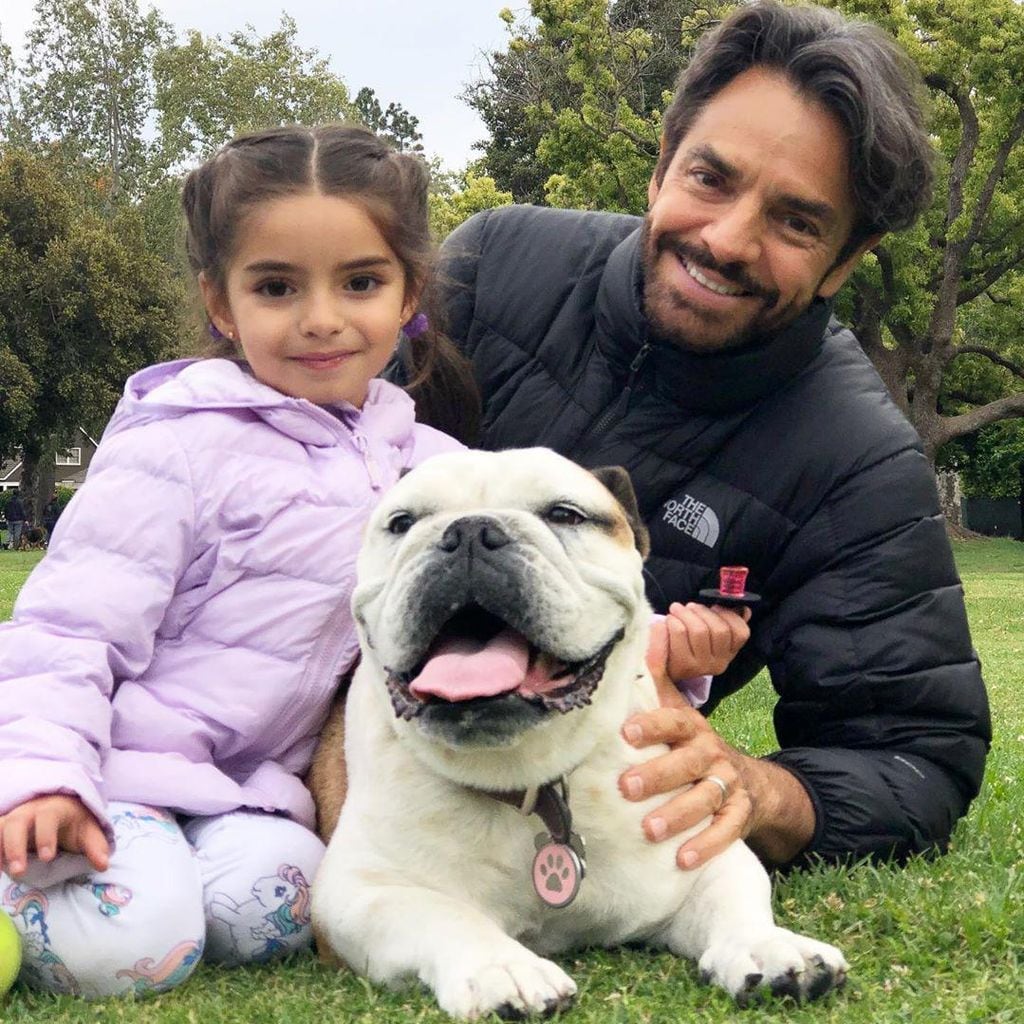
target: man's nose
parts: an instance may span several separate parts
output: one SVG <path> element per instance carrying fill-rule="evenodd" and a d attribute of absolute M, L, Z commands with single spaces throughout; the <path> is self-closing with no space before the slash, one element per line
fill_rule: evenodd
<path fill-rule="evenodd" d="M 737 263 L 750 266 L 761 257 L 764 220 L 761 212 L 756 204 L 741 197 L 719 208 L 701 230 L 701 240 L 719 265 Z"/>

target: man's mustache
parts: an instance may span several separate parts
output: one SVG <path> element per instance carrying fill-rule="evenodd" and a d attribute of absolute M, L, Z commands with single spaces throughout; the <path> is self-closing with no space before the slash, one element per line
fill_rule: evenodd
<path fill-rule="evenodd" d="M 671 252 L 681 259 L 693 264 L 704 270 L 710 270 L 740 288 L 763 301 L 766 307 L 772 308 L 778 300 L 780 292 L 776 289 L 766 289 L 748 275 L 741 265 L 735 263 L 721 264 L 706 250 L 667 234 L 663 234 L 657 238 L 655 245 L 656 253 Z"/>

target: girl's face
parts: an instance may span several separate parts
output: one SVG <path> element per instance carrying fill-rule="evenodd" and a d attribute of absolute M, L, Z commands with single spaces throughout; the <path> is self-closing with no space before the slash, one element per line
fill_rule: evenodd
<path fill-rule="evenodd" d="M 404 268 L 363 208 L 352 200 L 310 192 L 273 199 L 249 211 L 240 228 L 223 293 L 211 287 L 201 274 L 200 283 L 207 309 L 216 327 L 240 346 L 257 379 L 280 392 L 321 405 L 344 401 L 360 408 L 366 398 L 368 382 L 381 371 L 394 350 L 400 327 L 414 312 L 415 296 L 406 295 Z"/>

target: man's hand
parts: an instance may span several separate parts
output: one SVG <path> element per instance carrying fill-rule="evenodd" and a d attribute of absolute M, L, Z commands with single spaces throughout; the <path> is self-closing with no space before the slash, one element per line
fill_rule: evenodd
<path fill-rule="evenodd" d="M 16 879 L 26 870 L 28 853 L 33 850 L 42 862 L 52 862 L 59 850 L 84 854 L 97 871 L 105 871 L 109 863 L 109 844 L 100 823 L 77 797 L 53 795 L 32 799 L 18 806 L 0 818 L 0 868 Z"/>
<path fill-rule="evenodd" d="M 728 745 L 680 694 L 669 675 L 671 630 L 669 618 L 653 627 L 647 660 L 655 681 L 661 708 L 631 717 L 623 727 L 623 736 L 634 746 L 643 747 L 659 743 L 670 746 L 669 752 L 626 771 L 620 778 L 620 788 L 626 799 L 637 800 L 691 786 L 645 816 L 642 827 L 650 840 L 657 841 L 675 836 L 711 815 L 711 824 L 680 847 L 676 858 L 680 868 L 692 868 L 704 863 L 738 839 L 746 839 L 764 860 L 782 864 L 796 855 L 812 839 L 815 823 L 814 810 L 807 792 L 791 773 L 771 763 L 746 756 Z"/>

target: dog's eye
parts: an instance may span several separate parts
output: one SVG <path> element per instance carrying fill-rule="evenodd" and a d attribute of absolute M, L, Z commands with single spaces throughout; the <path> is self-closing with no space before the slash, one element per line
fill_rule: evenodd
<path fill-rule="evenodd" d="M 407 512 L 397 512 L 389 518 L 386 525 L 386 529 L 391 533 L 395 535 L 402 535 L 409 531 L 415 522 L 413 515 Z"/>
<path fill-rule="evenodd" d="M 552 524 L 573 526 L 586 522 L 589 517 L 576 507 L 564 503 L 552 506 L 545 514 L 545 519 Z"/>

